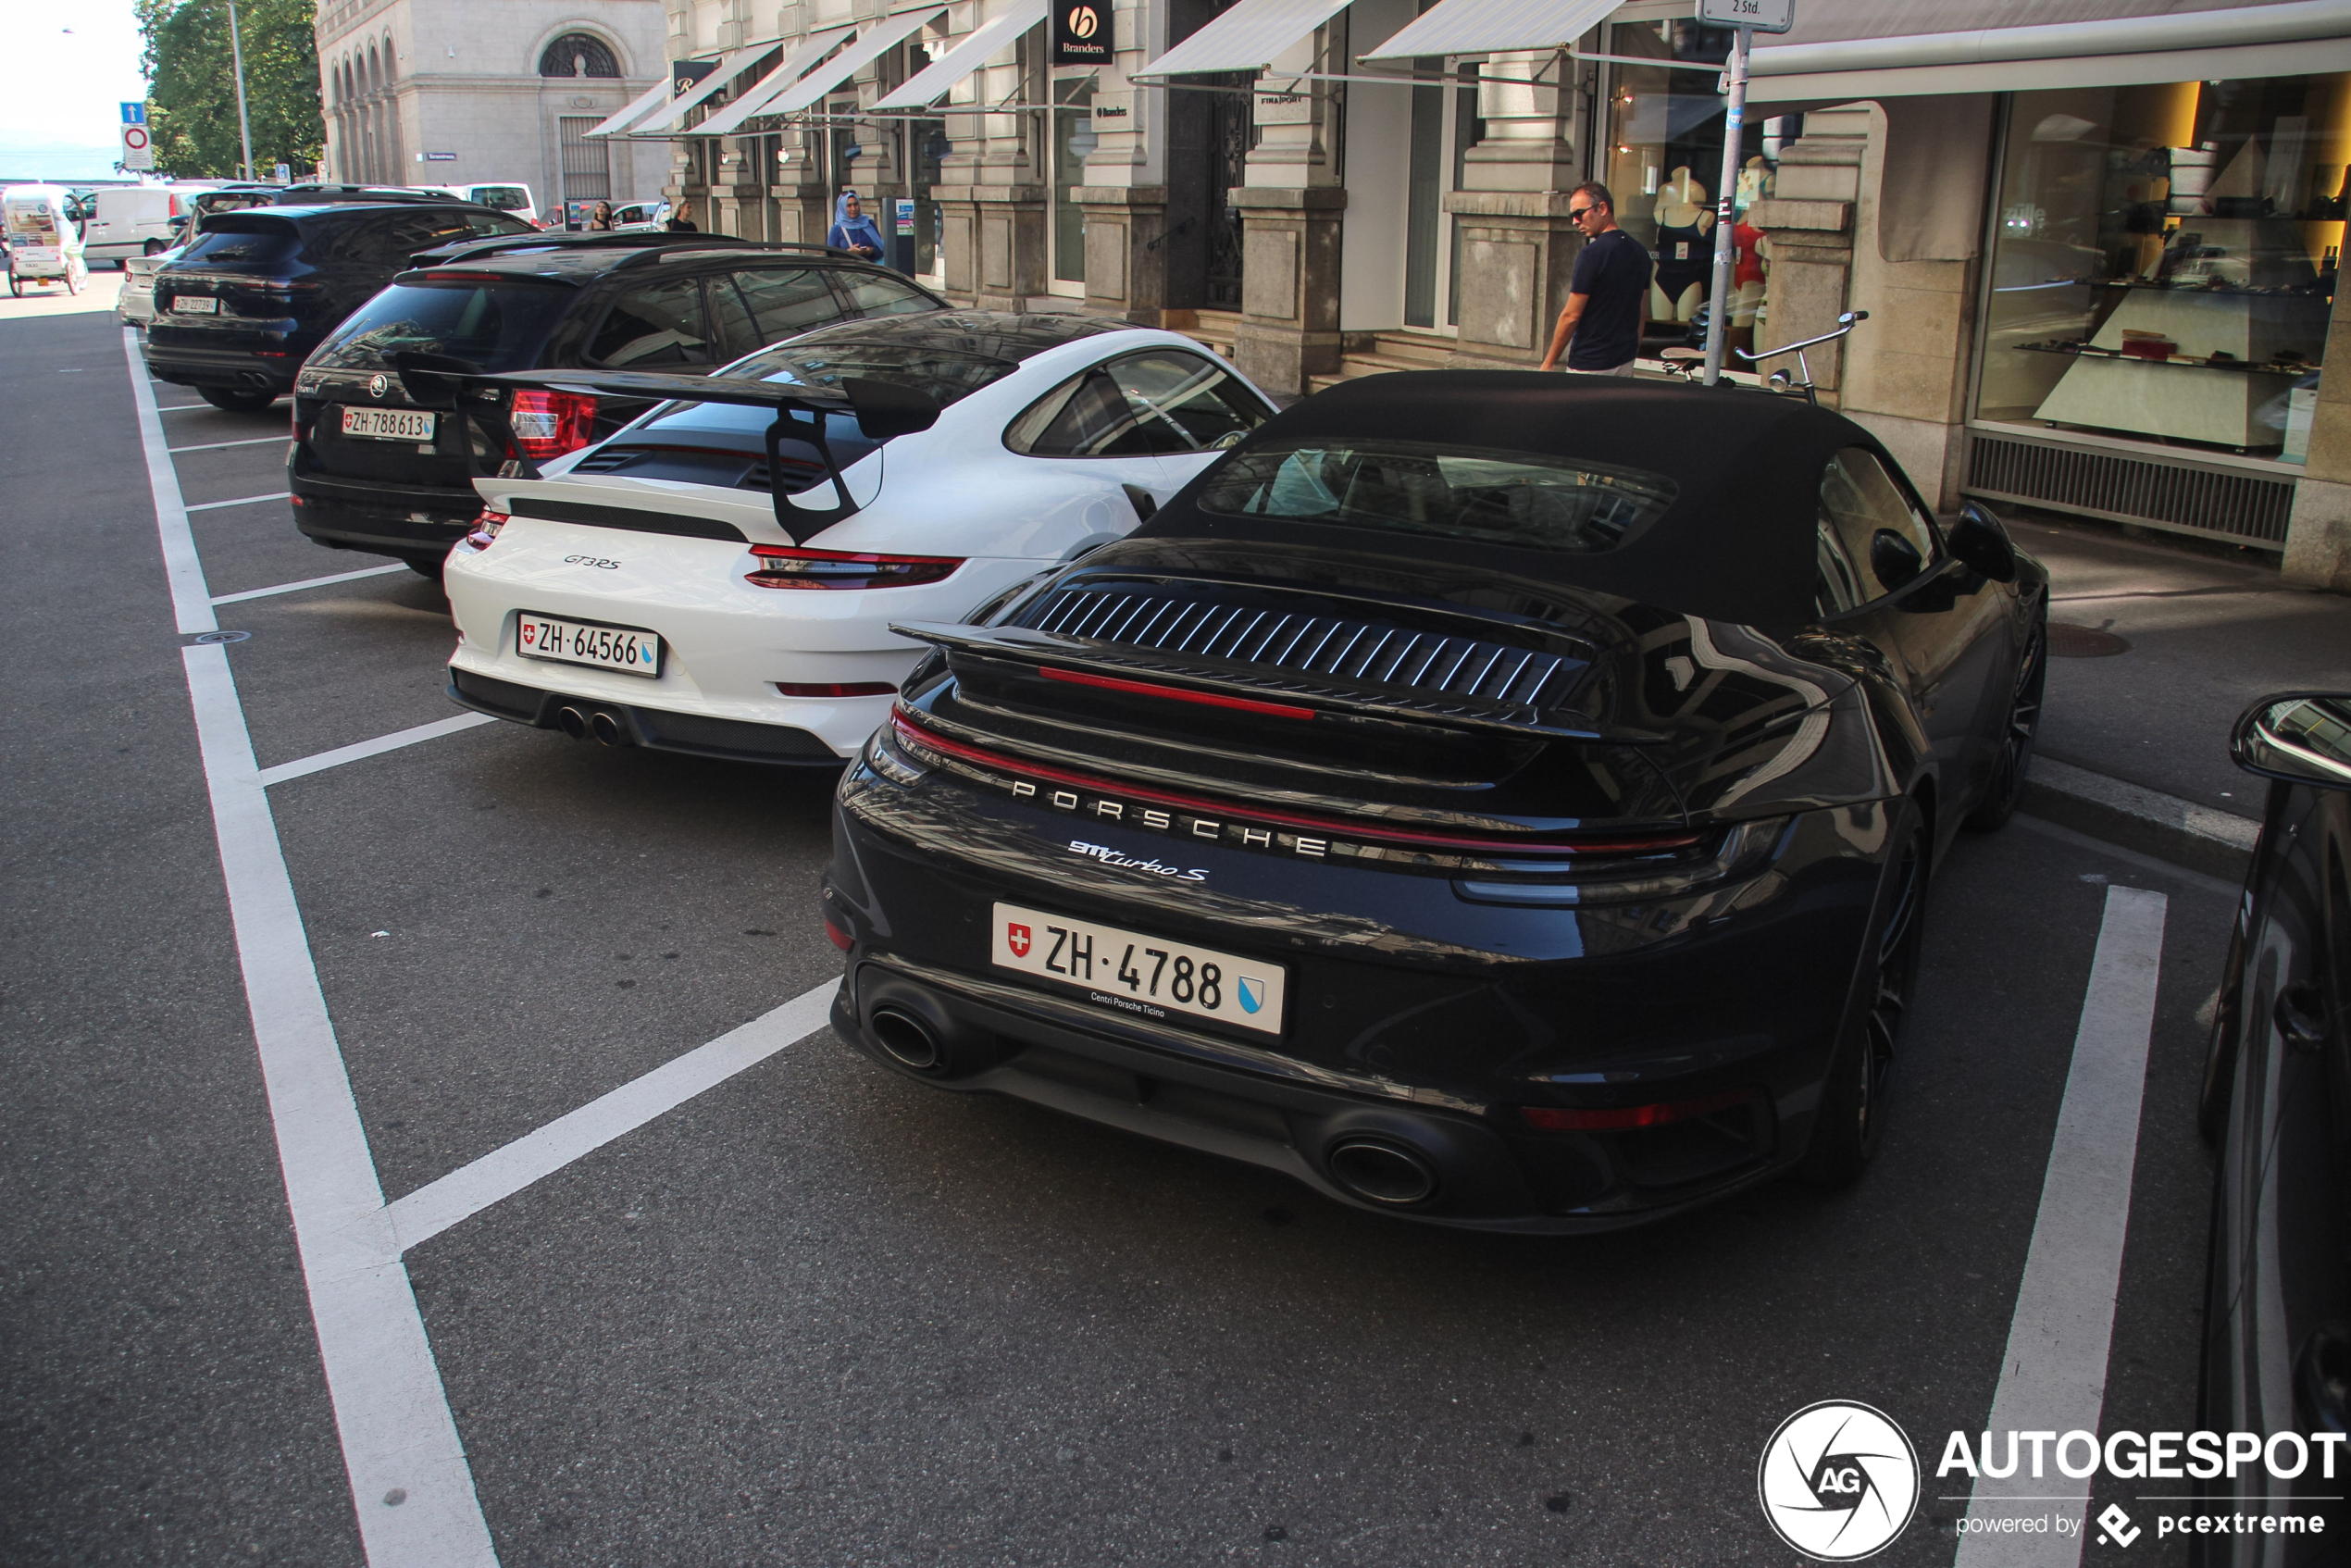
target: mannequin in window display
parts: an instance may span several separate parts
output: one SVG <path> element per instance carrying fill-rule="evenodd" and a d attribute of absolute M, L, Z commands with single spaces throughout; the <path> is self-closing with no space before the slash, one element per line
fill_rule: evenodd
<path fill-rule="evenodd" d="M 1688 323 L 1704 299 L 1713 255 L 1709 237 L 1714 222 L 1706 188 L 1695 180 L 1688 167 L 1679 167 L 1661 191 L 1654 213 L 1657 229 L 1657 266 L 1652 279 L 1648 314 L 1651 320 Z"/>
<path fill-rule="evenodd" d="M 1763 232 L 1741 218 L 1734 223 L 1733 237 L 1735 250 L 1734 288 L 1726 342 L 1729 350 L 1753 352 L 1755 326 L 1765 297 L 1771 243 Z"/>

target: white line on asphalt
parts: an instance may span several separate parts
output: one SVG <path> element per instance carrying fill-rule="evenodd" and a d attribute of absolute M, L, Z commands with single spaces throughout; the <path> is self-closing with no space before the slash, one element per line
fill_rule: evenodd
<path fill-rule="evenodd" d="M 404 564 L 395 563 L 387 566 L 321 577 L 259 589 L 215 596 L 210 601 L 215 605 L 243 602 L 409 570 Z"/>
<path fill-rule="evenodd" d="M 1991 1432 L 2098 1430 L 2127 1225 L 2168 900 L 2159 892 L 2109 886 L 2038 1211 L 1986 1429 Z M 2072 1533 L 1966 1534 L 1954 1568 L 2068 1568 L 2080 1562 L 2086 1481 L 2054 1512 L 2074 1520 Z M 1987 1477 L 1974 1484 L 1969 1517 L 1987 1521 L 2001 1516 L 2010 1498 L 2000 1481 Z M 2049 1485 L 2057 1477 L 2024 1475 L 2021 1465 L 2009 1486 Z"/>
<path fill-rule="evenodd" d="M 495 1568 L 496 1557 L 410 1283 L 394 1246 L 392 1226 L 328 1012 L 223 645 L 184 647 L 183 661 L 248 1006 L 331 1404 L 370 1568 Z M 182 633 L 214 628 L 208 598 L 150 389 L 137 356 L 135 334 L 126 332 L 126 349 L 165 560 Z"/>
<path fill-rule="evenodd" d="M 291 437 L 283 434 L 270 436 L 167 448 L 169 453 L 176 454 L 218 450 L 254 444 L 289 442 Z"/>
<path fill-rule="evenodd" d="M 167 455 L 161 422 L 151 382 L 143 366 L 135 330 L 123 329 L 124 351 L 131 372 L 131 382 L 158 529 L 161 550 L 179 632 L 184 635 L 217 630 L 217 623 L 195 549 L 175 469 Z"/>
<path fill-rule="evenodd" d="M 340 765 L 498 721 L 487 714 L 466 713 L 276 765 L 259 772 L 259 782 L 266 787 Z"/>
<path fill-rule="evenodd" d="M 291 492 L 273 492 L 267 494 L 190 505 L 185 509 L 191 513 L 254 504 L 289 498 Z"/>
<path fill-rule="evenodd" d="M 2186 887 L 2204 890 L 2233 904 L 2242 891 L 2241 884 L 2208 875 L 2143 852 L 2133 851 L 2021 812 L 2012 819 L 2028 831 L 2063 842 L 2118 863 L 2174 880 Z"/>
<path fill-rule="evenodd" d="M 388 1210 L 402 1253 L 809 1036 L 824 1026 L 840 982 L 830 979 L 766 1014 L 392 1202 Z"/>

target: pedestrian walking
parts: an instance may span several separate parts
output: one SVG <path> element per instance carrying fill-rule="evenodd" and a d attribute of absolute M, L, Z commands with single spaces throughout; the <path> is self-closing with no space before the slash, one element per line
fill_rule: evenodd
<path fill-rule="evenodd" d="M 697 227 L 691 219 L 691 203 L 680 200 L 665 222 L 665 229 L 669 231 L 699 232 Z"/>
<path fill-rule="evenodd" d="M 609 201 L 600 200 L 594 205 L 586 225 L 587 230 L 593 231 L 611 231 L 614 228 L 613 208 Z"/>
<path fill-rule="evenodd" d="M 1587 238 L 1572 274 L 1569 295 L 1556 325 L 1552 342 L 1539 369 L 1555 369 L 1564 353 L 1570 371 L 1611 375 L 1628 375 L 1637 353 L 1643 309 L 1654 261 L 1646 248 L 1615 224 L 1611 192 L 1598 181 L 1586 181 L 1569 193 L 1568 216 Z"/>
<path fill-rule="evenodd" d="M 883 239 L 877 226 L 863 214 L 860 197 L 854 190 L 842 192 L 836 205 L 835 221 L 828 231 L 827 243 L 829 247 L 848 251 L 866 260 L 878 262 L 884 255 Z"/>

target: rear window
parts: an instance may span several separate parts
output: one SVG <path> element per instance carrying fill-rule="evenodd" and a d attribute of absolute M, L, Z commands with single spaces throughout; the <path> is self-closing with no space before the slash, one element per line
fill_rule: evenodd
<path fill-rule="evenodd" d="M 1195 502 L 1204 513 L 1313 522 L 1559 553 L 1591 554 L 1612 550 L 1637 536 L 1673 504 L 1677 486 L 1662 476 L 1574 459 L 1520 452 L 1445 446 L 1399 440 L 1368 441 L 1292 440 L 1238 451 L 1206 476 Z"/>
<path fill-rule="evenodd" d="M 283 220 L 234 219 L 223 217 L 208 220 L 205 231 L 184 252 L 180 260 L 218 265 L 274 266 L 290 260 L 302 250 L 300 236 L 292 225 Z"/>
<path fill-rule="evenodd" d="M 479 204 L 500 211 L 510 212 L 522 210 L 530 205 L 528 192 L 524 187 L 513 185 L 473 186 L 471 199 Z"/>
<path fill-rule="evenodd" d="M 887 381 L 922 391 L 944 407 L 1017 369 L 1016 362 L 940 348 L 837 340 L 818 344 L 783 344 L 762 351 L 728 367 L 721 374 L 735 379 L 792 381 L 836 391 L 849 378 Z"/>
<path fill-rule="evenodd" d="M 520 282 L 396 284 L 380 292 L 344 322 L 311 357 L 309 364 L 329 368 L 390 369 L 392 355 L 402 352 L 432 353 L 468 360 L 489 372 L 527 367 L 576 293 L 562 286 Z"/>

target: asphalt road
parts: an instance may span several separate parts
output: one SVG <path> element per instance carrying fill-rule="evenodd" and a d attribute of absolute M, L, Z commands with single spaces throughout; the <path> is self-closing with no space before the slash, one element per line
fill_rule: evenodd
<path fill-rule="evenodd" d="M 1948 1563 L 1959 1512 L 1930 1473 L 1947 1431 L 1979 1429 L 1994 1397 L 2108 886 L 2162 891 L 2169 915 L 2103 1420 L 2108 1429 L 2190 1426 L 2208 1167 L 2192 1129 L 2193 1097 L 2231 896 L 2212 882 L 2023 822 L 1959 845 L 1934 882 L 1926 966 L 1884 1158 L 1858 1190 L 1831 1198 L 1781 1186 L 1652 1230 L 1564 1242 L 1462 1237 L 1342 1210 L 1275 1177 L 1008 1103 L 936 1094 L 881 1072 L 819 1030 L 409 1250 L 404 1262 L 491 1537 L 504 1564 L 1785 1564 L 1755 1500 L 1757 1456 L 1785 1416 L 1822 1398 L 1867 1400 L 1901 1422 L 1931 1467 L 1918 1520 L 1878 1562 Z M 0 575 L 18 664 L 3 703 L 0 1191 L 0 1560 L 13 1565 L 366 1562 L 348 1482 L 247 1003 L 119 333 L 106 315 L 0 318 L 0 467 L 9 502 Z M 838 976 L 814 902 L 827 842 L 826 778 L 639 753 L 490 724 L 288 780 L 267 796 L 377 1176 L 397 1200 Z M 436 589 L 404 571 L 219 606 L 237 691 L 263 768 L 451 716 L 441 669 L 451 635 Z M 271 502 L 193 512 L 191 527 L 215 596 L 383 564 L 313 547 Z M 191 506 L 281 491 L 281 446 L 267 440 L 172 457 Z M 175 447 L 278 436 L 286 415 L 231 417 L 157 388 Z M 2152 1539 L 2088 1562 L 2166 1561 Z"/>

